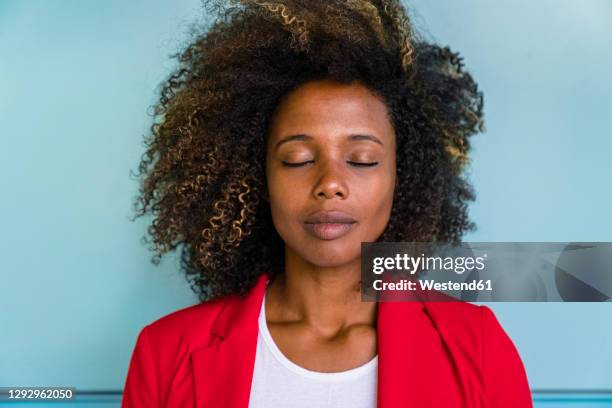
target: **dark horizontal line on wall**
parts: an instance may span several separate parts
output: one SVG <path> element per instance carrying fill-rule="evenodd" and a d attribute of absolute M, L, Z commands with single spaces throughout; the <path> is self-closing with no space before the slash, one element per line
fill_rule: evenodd
<path fill-rule="evenodd" d="M 120 390 L 83 390 L 77 389 L 76 392 L 79 395 L 122 395 L 124 391 Z"/>
<path fill-rule="evenodd" d="M 612 394 L 612 389 L 532 389 L 531 392 L 535 394 Z"/>
<path fill-rule="evenodd" d="M 532 389 L 532 398 L 535 403 L 577 403 L 581 404 L 586 403 L 595 403 L 599 405 L 603 403 L 612 403 L 612 389 Z"/>

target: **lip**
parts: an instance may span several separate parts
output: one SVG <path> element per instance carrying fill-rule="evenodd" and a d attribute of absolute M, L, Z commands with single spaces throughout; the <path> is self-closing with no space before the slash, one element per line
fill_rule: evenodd
<path fill-rule="evenodd" d="M 341 211 L 336 210 L 330 211 L 321 210 L 315 212 L 311 214 L 303 221 L 307 224 L 326 223 L 350 224 L 356 222 L 356 220 L 346 213 Z"/>
<path fill-rule="evenodd" d="M 356 223 L 347 224 L 349 223 L 317 223 L 315 224 L 304 224 L 306 230 L 311 233 L 314 237 L 324 240 L 331 240 L 336 239 L 346 234 Z"/>
<path fill-rule="evenodd" d="M 312 235 L 317 238 L 324 240 L 331 240 L 339 238 L 349 232 L 357 222 L 356 220 L 346 213 L 339 211 L 317 211 L 305 219 L 304 224 L 305 229 Z"/>

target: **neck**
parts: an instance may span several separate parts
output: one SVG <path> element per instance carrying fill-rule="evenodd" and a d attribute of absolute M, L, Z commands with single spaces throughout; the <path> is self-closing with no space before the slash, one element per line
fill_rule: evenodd
<path fill-rule="evenodd" d="M 267 310 L 268 320 L 274 322 L 289 322 L 305 324 L 318 333 L 326 337 L 333 337 L 355 325 L 376 326 L 376 302 L 362 302 L 360 288 L 360 259 L 358 258 L 345 265 L 330 267 L 322 267 L 306 262 L 301 258 L 293 255 L 286 250 L 284 273 L 271 282 L 266 295 Z"/>

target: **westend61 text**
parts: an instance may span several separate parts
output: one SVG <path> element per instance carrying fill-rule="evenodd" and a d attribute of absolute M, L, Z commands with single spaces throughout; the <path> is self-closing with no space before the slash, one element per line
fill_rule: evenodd
<path fill-rule="evenodd" d="M 444 282 L 436 282 L 432 280 L 419 280 L 418 281 L 421 290 L 455 291 L 464 291 L 468 290 L 473 291 L 492 290 L 492 285 L 491 280 L 475 280 L 468 282 L 454 282 L 450 281 Z M 396 282 L 384 282 L 381 280 L 375 280 L 373 283 L 373 289 L 380 291 L 387 290 L 398 291 L 396 290 L 404 291 L 408 290 L 411 291 L 417 289 L 417 282 L 411 280 L 403 279 Z"/>

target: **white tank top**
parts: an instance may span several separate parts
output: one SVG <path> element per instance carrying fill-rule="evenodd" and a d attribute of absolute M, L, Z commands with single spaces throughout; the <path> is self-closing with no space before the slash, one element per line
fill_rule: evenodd
<path fill-rule="evenodd" d="M 249 408 L 332 408 L 375 408 L 377 400 L 377 373 L 378 355 L 363 365 L 346 371 L 329 373 L 311 371 L 296 364 L 283 355 L 275 343 L 268 329 L 265 314 L 265 294 L 258 319 L 259 331 L 249 404 Z"/>

